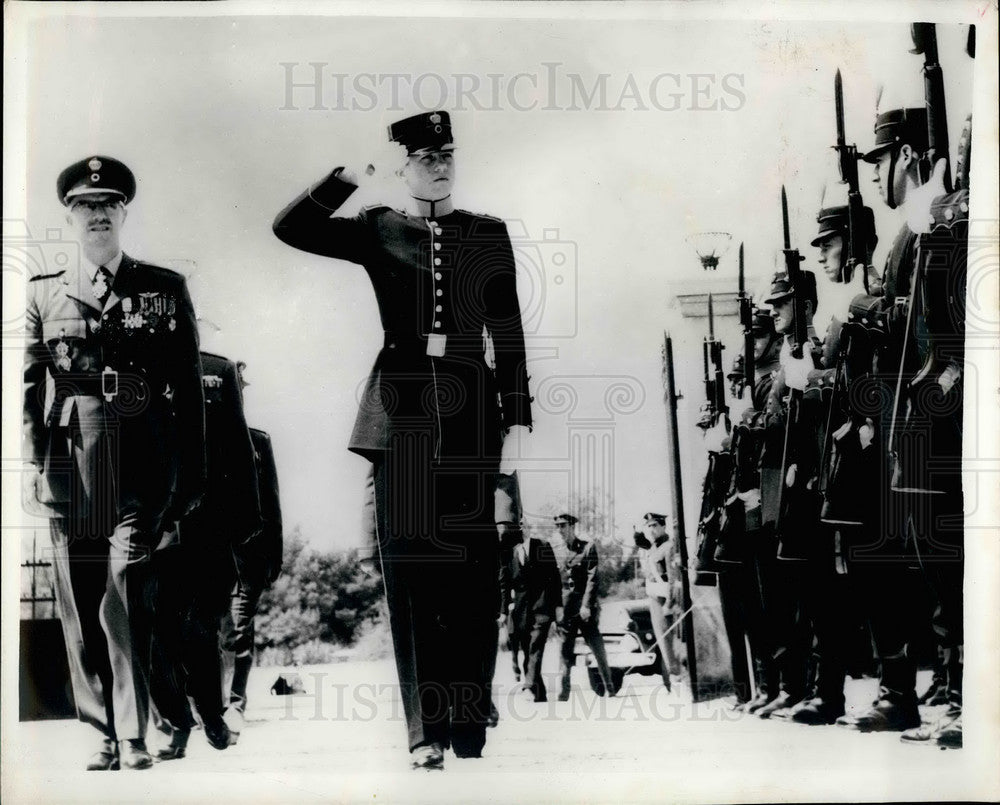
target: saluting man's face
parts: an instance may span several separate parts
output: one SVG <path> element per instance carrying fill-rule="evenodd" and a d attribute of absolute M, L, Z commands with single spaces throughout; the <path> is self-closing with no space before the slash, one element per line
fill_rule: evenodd
<path fill-rule="evenodd" d="M 119 249 L 121 227 L 126 217 L 126 209 L 119 195 L 102 193 L 83 195 L 73 200 L 70 205 L 67 220 L 74 229 L 82 246 L 105 251 L 115 251 Z"/>
<path fill-rule="evenodd" d="M 657 521 L 647 521 L 644 525 L 644 531 L 648 539 L 652 542 L 666 534 L 666 529 L 665 524 L 660 523 Z"/>
<path fill-rule="evenodd" d="M 843 235 L 835 234 L 820 243 L 818 247 L 819 253 L 818 261 L 827 277 L 833 282 L 840 282 L 840 274 L 843 246 Z"/>
<path fill-rule="evenodd" d="M 409 155 L 401 173 L 411 195 L 416 198 L 434 201 L 442 200 L 451 194 L 454 180 L 454 154 L 450 151 L 437 151 L 429 153 Z"/>

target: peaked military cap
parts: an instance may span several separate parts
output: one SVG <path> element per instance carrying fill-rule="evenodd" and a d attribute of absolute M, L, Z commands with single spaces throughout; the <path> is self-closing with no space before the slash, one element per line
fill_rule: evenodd
<path fill-rule="evenodd" d="M 849 233 L 849 209 L 847 205 L 839 205 L 821 209 L 817 216 L 818 232 L 815 238 L 811 241 L 811 245 L 815 247 L 827 239 L 837 234 L 841 234 L 846 238 Z M 863 226 L 868 233 L 875 233 L 874 216 L 872 209 L 864 205 L 862 209 Z"/>
<path fill-rule="evenodd" d="M 874 127 L 875 140 L 873 148 L 861 156 L 865 162 L 874 163 L 888 150 L 897 144 L 906 143 L 920 153 L 926 150 L 928 145 L 928 124 L 926 107 L 912 107 L 885 111 L 877 115 Z"/>
<path fill-rule="evenodd" d="M 388 128 L 389 140 L 404 145 L 410 154 L 442 150 L 450 150 L 454 148 L 452 130 L 449 113 L 443 111 L 433 111 L 412 116 L 392 124 Z"/>
<path fill-rule="evenodd" d="M 557 515 L 553 518 L 556 525 L 564 524 L 568 524 L 572 525 L 578 523 L 578 518 L 570 514 L 564 513 Z"/>
<path fill-rule="evenodd" d="M 771 305 L 777 302 L 782 301 L 792 296 L 796 290 L 786 274 L 782 273 L 776 276 L 772 283 L 770 296 L 764 302 Z M 802 298 L 812 303 L 813 309 L 817 306 L 817 289 L 815 275 L 810 271 L 802 270 L 800 274 L 802 286 Z"/>
<path fill-rule="evenodd" d="M 127 205 L 134 197 L 136 192 L 136 180 L 131 170 L 120 161 L 106 156 L 92 156 L 71 165 L 61 172 L 57 180 L 57 193 L 62 204 L 69 206 L 71 199 L 82 195 L 104 193 L 120 194 Z"/>
<path fill-rule="evenodd" d="M 666 522 L 666 515 L 651 512 L 647 512 L 642 516 L 646 524 L 657 523 L 664 526 Z"/>

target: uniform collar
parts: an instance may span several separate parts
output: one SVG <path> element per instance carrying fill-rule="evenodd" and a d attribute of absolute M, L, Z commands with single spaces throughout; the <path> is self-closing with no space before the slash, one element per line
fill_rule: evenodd
<path fill-rule="evenodd" d="M 434 201 L 411 196 L 409 205 L 411 213 L 419 217 L 434 219 L 454 212 L 454 208 L 452 196 L 450 195 L 443 199 Z"/>

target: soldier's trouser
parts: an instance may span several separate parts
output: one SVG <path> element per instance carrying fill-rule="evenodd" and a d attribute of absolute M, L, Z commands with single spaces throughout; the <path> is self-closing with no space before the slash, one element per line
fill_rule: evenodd
<path fill-rule="evenodd" d="M 375 466 L 375 487 L 381 563 L 386 592 L 390 624 L 410 749 L 433 742 L 453 746 L 458 753 L 476 755 L 483 747 L 490 713 L 492 672 L 497 651 L 498 543 L 491 510 L 485 511 L 486 501 L 492 502 L 492 477 L 466 470 L 449 473 L 425 460 L 401 457 L 402 467 L 390 465 L 398 457 L 391 450 L 387 458 Z M 413 500 L 423 489 L 431 499 Z M 430 506 L 431 522 L 420 522 Z M 451 512 L 466 513 L 465 523 L 457 515 L 448 516 Z"/>
<path fill-rule="evenodd" d="M 747 639 L 750 632 L 747 603 L 750 597 L 747 568 L 741 565 L 737 565 L 718 573 L 718 588 L 723 619 L 731 652 L 731 664 L 735 691 L 738 702 L 745 702 L 750 700 L 752 693 L 750 671 L 752 656 L 748 658 L 747 647 Z"/>
<path fill-rule="evenodd" d="M 599 673 L 606 692 L 611 693 L 616 692 L 608 664 L 604 643 L 598 625 L 598 611 L 594 609 L 589 620 L 584 621 L 578 615 L 570 618 L 562 639 L 560 656 L 561 682 L 560 694 L 564 696 L 568 695 L 570 691 L 571 671 L 576 659 L 575 650 L 576 637 L 578 632 L 583 636 L 594 655 Z"/>
<path fill-rule="evenodd" d="M 542 674 L 542 663 L 545 645 L 549 634 L 551 623 L 551 617 L 537 614 L 533 616 L 530 632 L 526 630 L 522 633 L 521 648 L 526 661 L 524 685 L 533 693 L 535 701 L 546 701 L 547 693 Z"/>
<path fill-rule="evenodd" d="M 233 672 L 228 695 L 228 706 L 244 713 L 247 701 L 246 691 L 249 675 L 254 662 L 254 620 L 265 585 L 261 574 L 252 571 L 253 562 L 243 560 L 237 549 L 236 554 L 236 564 L 239 578 L 234 593 L 231 598 L 228 616 L 224 617 L 221 643 L 224 650 L 234 654 Z"/>
<path fill-rule="evenodd" d="M 112 676 L 107 639 L 100 621 L 101 602 L 107 589 L 109 548 L 110 544 L 104 534 L 94 534 L 85 523 L 62 519 L 50 519 L 50 530 L 53 547 L 53 562 L 56 600 L 66 645 L 70 675 L 78 719 L 95 727 L 111 740 L 116 740 L 111 694 Z"/>
<path fill-rule="evenodd" d="M 222 665 L 219 640 L 221 621 L 230 603 L 230 595 L 235 575 L 232 553 L 228 547 L 204 546 L 202 540 L 183 542 L 158 551 L 153 559 L 158 581 L 158 591 L 154 635 L 154 672 L 152 676 L 152 696 L 160 713 L 175 729 L 188 730 L 195 724 L 188 700 L 190 694 L 203 720 L 214 720 L 222 715 Z"/>
<path fill-rule="evenodd" d="M 768 651 L 777 673 L 779 688 L 794 699 L 800 698 L 806 694 L 808 672 L 807 662 L 811 636 L 799 614 L 801 599 L 798 576 L 801 572 L 802 562 L 776 559 L 774 537 L 769 535 L 766 548 L 759 555 L 758 568 L 766 632 L 766 644 L 763 650 Z"/>
<path fill-rule="evenodd" d="M 678 675 L 681 671 L 681 665 L 674 649 L 674 642 L 676 638 L 676 630 L 670 629 L 674 624 L 674 618 L 668 611 L 667 599 L 660 597 L 650 597 L 649 602 L 652 628 L 661 654 L 661 676 L 668 691 L 671 685 L 670 674 Z"/>

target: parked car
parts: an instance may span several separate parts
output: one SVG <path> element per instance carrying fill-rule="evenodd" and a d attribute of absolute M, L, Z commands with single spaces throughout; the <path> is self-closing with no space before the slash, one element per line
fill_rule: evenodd
<path fill-rule="evenodd" d="M 662 660 L 653 630 L 648 600 L 604 602 L 600 611 L 599 627 L 603 638 L 615 690 L 621 687 L 626 674 L 661 675 Z M 583 638 L 578 636 L 575 647 L 576 658 L 582 658 L 586 666 L 590 685 L 595 692 L 601 692 L 603 688 L 595 658 Z"/>

